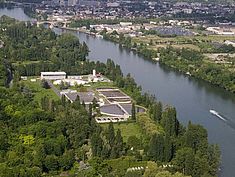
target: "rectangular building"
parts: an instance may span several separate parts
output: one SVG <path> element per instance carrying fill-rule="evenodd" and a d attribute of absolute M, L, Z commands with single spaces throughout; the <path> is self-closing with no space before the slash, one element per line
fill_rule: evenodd
<path fill-rule="evenodd" d="M 71 92 L 61 92 L 62 95 L 66 95 L 65 96 L 72 104 L 77 98 L 78 96 L 80 100 L 80 103 L 84 102 L 87 105 L 92 104 L 94 99 L 96 99 L 95 94 L 92 92 L 73 92 L 69 91 Z"/>
<path fill-rule="evenodd" d="M 41 72 L 41 81 L 42 79 L 51 80 L 62 80 L 66 78 L 66 73 L 64 72 Z"/>

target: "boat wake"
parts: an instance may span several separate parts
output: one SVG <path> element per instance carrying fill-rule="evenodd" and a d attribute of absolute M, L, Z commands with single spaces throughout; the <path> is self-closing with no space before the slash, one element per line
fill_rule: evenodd
<path fill-rule="evenodd" d="M 219 113 L 214 110 L 210 110 L 210 113 L 214 115 L 220 119 L 224 121 L 227 121 L 227 119 L 226 119 L 219 114 Z"/>
<path fill-rule="evenodd" d="M 210 110 L 210 113 L 215 116 L 217 117 L 224 122 L 233 129 L 235 130 L 235 122 L 234 122 L 225 116 L 220 114 L 216 111 L 214 110 Z"/>

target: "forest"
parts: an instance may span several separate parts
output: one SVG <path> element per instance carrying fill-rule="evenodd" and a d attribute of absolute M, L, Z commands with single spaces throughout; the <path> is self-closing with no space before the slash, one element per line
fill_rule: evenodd
<path fill-rule="evenodd" d="M 187 126 L 182 125 L 177 118 L 177 112 L 174 107 L 162 104 L 155 96 L 143 93 L 130 74 L 124 76 L 119 65 L 117 65 L 109 58 L 106 63 L 88 61 L 87 57 L 89 52 L 87 45 L 71 34 L 56 35 L 51 30 L 28 23 L 19 22 L 4 16 L 0 18 L 0 40 L 4 41 L 4 45 L 0 50 L 0 129 L 0 176 L 5 177 L 66 176 L 85 176 L 90 177 L 103 176 L 112 177 L 116 176 L 133 177 L 183 177 L 187 176 L 198 177 L 208 177 L 217 176 L 218 169 L 220 162 L 220 151 L 217 145 L 209 144 L 207 132 L 204 127 L 189 122 Z M 141 137 L 130 136 L 125 142 L 120 129 L 114 129 L 115 123 L 110 123 L 105 127 L 95 122 L 94 115 L 95 102 L 87 108 L 78 99 L 72 103 L 68 102 L 64 99 L 56 99 L 46 96 L 38 101 L 34 99 L 37 92 L 21 82 L 20 76 L 38 76 L 41 71 L 65 71 L 70 74 L 89 74 L 94 68 L 112 80 L 114 84 L 134 99 L 136 104 L 146 107 L 148 112 L 139 114 L 132 112 L 132 122 L 141 128 Z M 140 170 L 131 171 L 130 167 L 141 166 Z M 43 88 L 45 92 L 51 88 Z"/>

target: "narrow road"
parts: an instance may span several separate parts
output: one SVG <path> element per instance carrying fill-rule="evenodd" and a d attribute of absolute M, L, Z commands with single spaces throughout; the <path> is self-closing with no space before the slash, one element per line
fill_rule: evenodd
<path fill-rule="evenodd" d="M 50 80 L 46 80 L 51 88 L 57 95 L 58 96 L 61 98 L 60 90 L 59 90 L 52 84 Z"/>

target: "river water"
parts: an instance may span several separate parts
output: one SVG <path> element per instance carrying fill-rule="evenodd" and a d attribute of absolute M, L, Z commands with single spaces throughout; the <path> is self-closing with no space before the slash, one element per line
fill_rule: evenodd
<path fill-rule="evenodd" d="M 120 65 L 124 74 L 130 73 L 135 79 L 138 84 L 142 86 L 143 91 L 156 95 L 157 99 L 161 101 L 165 104 L 169 104 L 175 106 L 177 110 L 178 119 L 185 125 L 191 120 L 194 123 L 203 125 L 208 131 L 209 140 L 210 142 L 219 144 L 222 152 L 222 159 L 221 170 L 219 176 L 224 177 L 235 177 L 235 94 L 232 94 L 220 88 L 211 85 L 206 82 L 186 76 L 169 68 L 147 60 L 128 50 L 119 47 L 119 45 L 102 39 L 87 35 L 83 33 L 72 32 L 81 39 L 79 40 L 86 42 L 90 50 L 89 58 L 90 60 L 106 62 L 107 58 L 111 58 L 116 63 Z M 19 14 L 19 10 L 15 10 L 15 15 L 11 9 L 9 12 L 5 8 L 4 10 L 0 9 L 0 15 L 4 14 L 15 17 L 25 15 Z M 208 110 L 213 109 L 220 113 L 226 121 L 212 115 Z M 54 29 L 56 33 L 69 32 L 58 29 Z M 26 18 L 22 20 L 28 20 L 28 16 Z"/>

